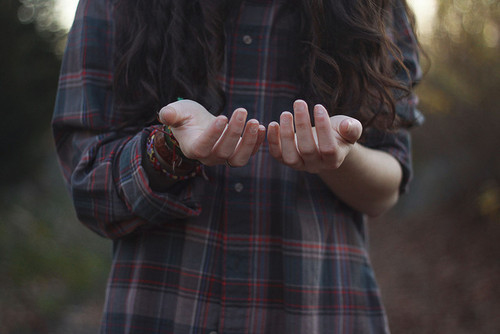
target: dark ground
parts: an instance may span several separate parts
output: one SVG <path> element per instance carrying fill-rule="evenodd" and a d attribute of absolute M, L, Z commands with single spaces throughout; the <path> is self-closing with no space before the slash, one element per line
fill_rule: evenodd
<path fill-rule="evenodd" d="M 407 219 L 398 219 L 393 214 L 371 222 L 371 249 L 372 259 L 378 278 L 393 334 L 423 333 L 483 333 L 487 334 L 500 333 L 500 223 L 497 217 L 483 217 L 472 211 L 465 211 L 458 202 L 455 206 L 431 214 L 415 215 Z"/>

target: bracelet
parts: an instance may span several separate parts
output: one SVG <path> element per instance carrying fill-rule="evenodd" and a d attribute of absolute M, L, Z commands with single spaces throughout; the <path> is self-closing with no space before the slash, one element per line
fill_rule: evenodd
<path fill-rule="evenodd" d="M 202 173 L 202 166 L 198 161 L 186 158 L 181 152 L 179 147 L 177 147 L 172 143 L 170 144 L 175 146 L 169 146 L 165 140 L 166 136 L 160 135 L 161 130 L 155 128 L 151 133 L 147 139 L 146 152 L 149 159 L 154 169 L 159 172 L 174 180 L 184 180 L 192 178 Z"/>
<path fill-rule="evenodd" d="M 174 156 L 174 160 L 176 160 L 177 156 L 184 157 L 184 160 L 185 159 L 194 163 L 198 162 L 196 161 L 185 157 L 180 148 L 180 145 L 174 136 L 169 125 L 168 127 L 164 125 L 163 124 L 162 128 L 158 128 L 155 130 L 163 133 L 164 146 L 165 145 L 169 150 L 171 150 Z"/>
<path fill-rule="evenodd" d="M 158 144 L 154 146 L 161 157 L 163 156 L 172 154 L 172 161 L 177 163 L 171 167 L 174 169 L 180 166 L 182 170 L 183 169 L 191 169 L 195 166 L 200 165 L 200 161 L 188 158 L 184 155 L 180 148 L 180 145 L 177 140 L 174 136 L 169 125 L 167 128 L 165 125 L 161 128 L 157 128 L 156 130 L 163 133 L 163 136 L 158 135 L 157 140 Z M 169 149 L 166 152 L 165 147 Z"/>

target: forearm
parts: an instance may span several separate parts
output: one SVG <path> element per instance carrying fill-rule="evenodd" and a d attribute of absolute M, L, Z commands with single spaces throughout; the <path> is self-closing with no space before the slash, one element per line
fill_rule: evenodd
<path fill-rule="evenodd" d="M 158 192 L 151 188 L 148 176 L 141 163 L 146 158 L 143 153 L 143 148 L 150 129 L 145 129 L 136 134 L 117 138 L 113 133 L 96 135 L 89 131 L 77 131 L 70 129 L 62 129 L 61 119 L 55 119 L 59 131 L 73 131 L 68 135 L 56 135 L 56 140 L 59 158 L 74 202 L 75 210 L 80 220 L 97 233 L 108 238 L 119 238 L 131 232 L 140 226 L 146 224 L 160 225 L 169 220 L 199 215 L 200 210 L 199 206 L 193 195 L 193 191 L 187 186 L 185 191 L 174 189 L 168 192 Z"/>
<path fill-rule="evenodd" d="M 392 156 L 385 152 L 368 148 L 357 143 L 353 147 L 349 154 L 339 168 L 335 170 L 326 170 L 319 173 L 319 175 L 329 188 L 343 201 L 355 209 L 370 216 L 377 216 L 383 213 L 389 209 L 397 202 L 399 195 L 399 188 L 402 177 L 402 170 L 398 161 Z"/>

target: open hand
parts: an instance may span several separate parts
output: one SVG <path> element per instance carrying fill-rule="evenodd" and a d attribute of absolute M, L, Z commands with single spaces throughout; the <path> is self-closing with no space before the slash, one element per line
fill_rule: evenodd
<path fill-rule="evenodd" d="M 312 173 L 319 173 L 323 171 L 339 168 L 361 135 L 362 131 L 362 125 L 357 119 L 341 115 L 330 117 L 326 109 L 320 105 L 314 106 L 314 116 L 315 126 L 312 127 L 307 104 L 300 99 L 294 102 L 294 116 L 289 112 L 283 112 L 280 117 L 280 123 L 270 122 L 268 130 L 269 153 L 279 161 L 295 169 Z"/>
<path fill-rule="evenodd" d="M 251 157 L 257 152 L 265 137 L 265 127 L 253 118 L 247 122 L 247 110 L 240 108 L 235 110 L 229 121 L 226 116 L 214 116 L 200 104 L 191 100 L 181 100 L 172 103 L 161 109 L 159 113 L 160 121 L 171 128 L 173 134 L 179 143 L 181 151 L 188 158 L 197 160 L 206 165 L 210 166 L 227 163 L 231 166 L 237 167 L 246 165 Z"/>

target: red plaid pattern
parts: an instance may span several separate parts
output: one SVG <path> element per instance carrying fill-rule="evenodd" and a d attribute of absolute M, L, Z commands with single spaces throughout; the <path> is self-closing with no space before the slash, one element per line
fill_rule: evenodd
<path fill-rule="evenodd" d="M 178 183 L 166 192 L 153 192 L 142 164 L 147 138 L 153 128 L 146 128 L 136 134 L 120 135 L 111 130 L 121 119 L 113 106 L 112 78 L 113 74 L 113 0 L 81 0 L 64 58 L 53 122 L 54 135 L 61 164 L 79 219 L 98 234 L 113 239 L 113 261 L 102 324 L 102 333 L 266 333 L 386 333 L 388 329 L 377 286 L 367 253 L 363 215 L 344 204 L 314 175 L 295 171 L 271 159 L 266 144 L 246 167 L 230 169 L 223 166 L 206 168 L 207 179 L 200 177 Z M 246 107 L 250 115 L 265 124 L 278 119 L 281 112 L 290 109 L 294 100 L 299 97 L 299 84 L 296 76 L 299 60 L 298 14 L 285 0 L 244 1 L 233 26 L 229 26 L 226 60 L 220 79 L 227 96 L 226 115 L 238 107 Z M 411 164 L 408 131 L 394 133 L 369 133 L 367 145 L 390 153 L 400 161 L 404 171 L 403 190 L 411 174 Z M 420 73 L 415 43 L 407 19 L 400 8 L 395 8 L 395 26 L 400 34 L 398 39 L 414 81 L 419 79 Z M 398 106 L 400 116 L 414 119 L 420 116 L 415 109 L 416 98 L 410 97 Z"/>

